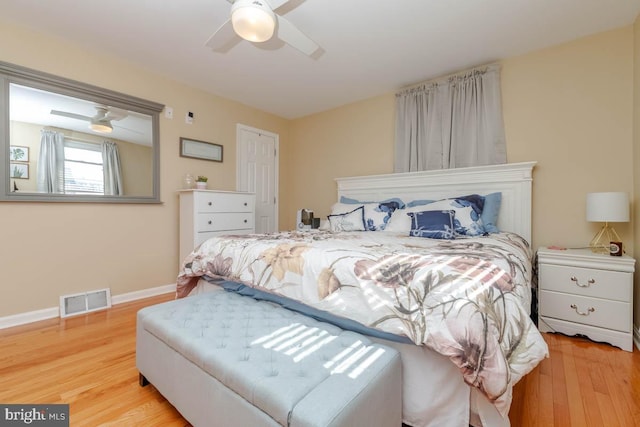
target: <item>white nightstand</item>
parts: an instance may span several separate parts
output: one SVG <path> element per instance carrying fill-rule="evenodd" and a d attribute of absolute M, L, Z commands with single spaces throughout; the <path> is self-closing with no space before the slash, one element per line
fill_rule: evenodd
<path fill-rule="evenodd" d="M 620 257 L 592 253 L 589 249 L 553 250 L 541 247 L 538 251 L 539 329 L 543 332 L 559 332 L 571 335 L 582 334 L 595 341 L 606 342 L 628 351 L 633 351 L 633 276 L 635 259 L 625 255 Z"/>

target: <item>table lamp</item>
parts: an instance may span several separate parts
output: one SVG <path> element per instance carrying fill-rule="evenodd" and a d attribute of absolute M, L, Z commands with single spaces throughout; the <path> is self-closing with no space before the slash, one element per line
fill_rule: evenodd
<path fill-rule="evenodd" d="M 598 193 L 588 193 L 587 198 L 586 209 L 587 221 L 592 222 L 604 222 L 603 228 L 594 236 L 589 245 L 592 251 L 596 253 L 609 253 L 610 242 L 614 241 L 618 242 L 622 241 L 616 231 L 608 224 L 611 222 L 629 222 L 629 201 L 628 194 L 624 192 L 600 192 Z"/>

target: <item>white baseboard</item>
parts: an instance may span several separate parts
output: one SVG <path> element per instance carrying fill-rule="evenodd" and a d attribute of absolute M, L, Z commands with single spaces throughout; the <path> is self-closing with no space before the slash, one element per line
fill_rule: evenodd
<path fill-rule="evenodd" d="M 59 306 L 23 313 L 2 317 L 0 317 L 0 329 L 4 329 L 10 327 L 22 325 L 38 321 L 59 317 Z M 111 301 L 113 305 L 119 304 L 146 298 L 176 291 L 176 284 L 170 284 L 157 287 L 112 296 Z"/>

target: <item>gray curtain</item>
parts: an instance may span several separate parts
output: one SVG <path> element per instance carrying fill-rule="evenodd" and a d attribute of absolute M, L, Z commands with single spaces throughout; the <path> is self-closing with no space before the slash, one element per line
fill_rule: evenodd
<path fill-rule="evenodd" d="M 433 81 L 396 93 L 395 172 L 402 172 L 463 167 L 506 163 L 506 147 L 502 114 L 500 83 L 500 69 L 498 65 L 490 65 Z"/>
<path fill-rule="evenodd" d="M 46 130 L 41 130 L 41 138 L 40 151 L 37 172 L 37 188 L 38 192 L 51 193 L 64 193 L 64 135 L 57 132 Z"/>
<path fill-rule="evenodd" d="M 104 195 L 124 195 L 121 172 L 121 164 L 117 145 L 110 141 L 104 141 L 102 144 L 103 170 L 104 176 Z"/>

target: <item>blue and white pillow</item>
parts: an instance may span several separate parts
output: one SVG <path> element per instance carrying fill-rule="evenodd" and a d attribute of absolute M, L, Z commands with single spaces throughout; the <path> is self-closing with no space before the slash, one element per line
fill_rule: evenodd
<path fill-rule="evenodd" d="M 451 210 L 434 211 L 424 211 L 407 213 L 411 220 L 411 224 L 410 236 L 438 239 L 455 239 L 454 222 L 455 224 L 455 212 Z"/>
<path fill-rule="evenodd" d="M 484 234 L 485 232 L 481 216 L 482 212 L 482 208 L 475 202 L 477 198 L 483 196 L 473 195 L 476 197 L 468 196 L 450 199 L 446 199 L 431 203 L 425 206 L 430 210 L 451 210 L 455 211 L 454 227 L 456 234 L 467 236 L 476 236 Z"/>
<path fill-rule="evenodd" d="M 364 211 L 364 207 L 361 206 L 349 212 L 338 214 L 332 214 L 328 216 L 329 223 L 331 231 L 339 232 L 342 231 L 365 231 Z"/>
<path fill-rule="evenodd" d="M 502 197 L 502 192 L 495 192 L 484 196 L 484 205 L 482 208 L 482 213 L 481 217 L 482 219 L 485 232 L 490 233 L 499 233 L 500 231 L 497 226 L 497 222 L 501 205 Z"/>

